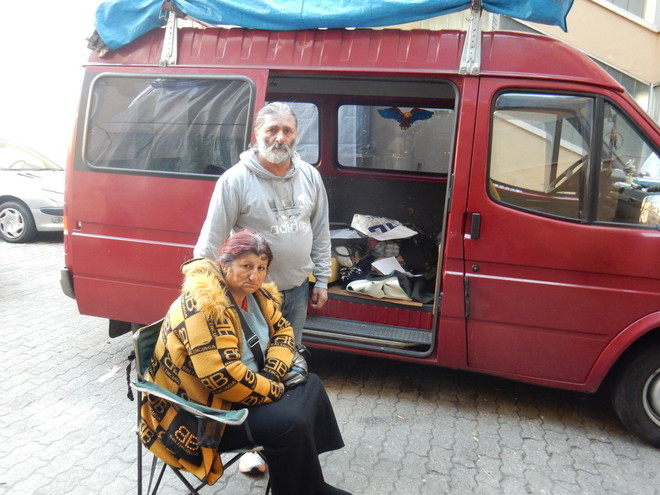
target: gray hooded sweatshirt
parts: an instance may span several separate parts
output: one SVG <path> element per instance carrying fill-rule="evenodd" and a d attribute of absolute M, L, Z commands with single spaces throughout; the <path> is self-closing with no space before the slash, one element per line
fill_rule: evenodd
<path fill-rule="evenodd" d="M 331 271 L 331 249 L 328 216 L 328 204 L 327 195 L 319 172 L 296 154 L 292 157 L 292 167 L 285 177 L 279 177 L 270 173 L 259 164 L 255 149 L 241 153 L 239 162 L 224 173 L 217 182 L 210 201 L 208 213 L 194 251 L 194 256 L 216 260 L 219 249 L 230 234 L 245 229 L 255 230 L 263 235 L 271 246 L 273 258 L 269 271 L 269 278 L 283 291 L 302 285 L 312 272 L 316 279 L 316 287 L 326 288 Z"/>

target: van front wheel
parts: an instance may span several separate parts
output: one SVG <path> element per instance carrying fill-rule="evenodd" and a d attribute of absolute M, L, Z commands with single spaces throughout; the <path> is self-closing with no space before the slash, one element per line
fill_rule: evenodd
<path fill-rule="evenodd" d="M 616 378 L 612 395 L 614 409 L 624 425 L 634 434 L 644 441 L 655 447 L 660 447 L 660 344 L 655 344 L 639 353 L 625 365 Z"/>

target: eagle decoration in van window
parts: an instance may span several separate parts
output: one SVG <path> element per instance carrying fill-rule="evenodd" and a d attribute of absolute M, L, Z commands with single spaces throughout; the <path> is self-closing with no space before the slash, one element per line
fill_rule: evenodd
<path fill-rule="evenodd" d="M 404 130 L 408 130 L 414 122 L 421 120 L 428 120 L 433 116 L 433 112 L 415 107 L 407 112 L 403 112 L 397 107 L 389 107 L 391 108 L 379 109 L 378 112 L 382 117 L 395 120 L 399 123 L 399 127 Z"/>

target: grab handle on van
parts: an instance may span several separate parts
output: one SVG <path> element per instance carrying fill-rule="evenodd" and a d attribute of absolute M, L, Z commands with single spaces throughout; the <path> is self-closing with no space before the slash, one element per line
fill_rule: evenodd
<path fill-rule="evenodd" d="M 471 223 L 470 238 L 475 240 L 479 238 L 480 232 L 481 217 L 480 213 L 471 213 Z"/>

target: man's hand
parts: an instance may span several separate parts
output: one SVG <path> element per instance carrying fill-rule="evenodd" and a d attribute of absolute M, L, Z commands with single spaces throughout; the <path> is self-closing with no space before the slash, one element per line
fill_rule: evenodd
<path fill-rule="evenodd" d="M 314 287 L 311 294 L 310 299 L 311 308 L 318 309 L 322 308 L 325 304 L 328 298 L 327 293 L 327 289 L 323 288 Z"/>

